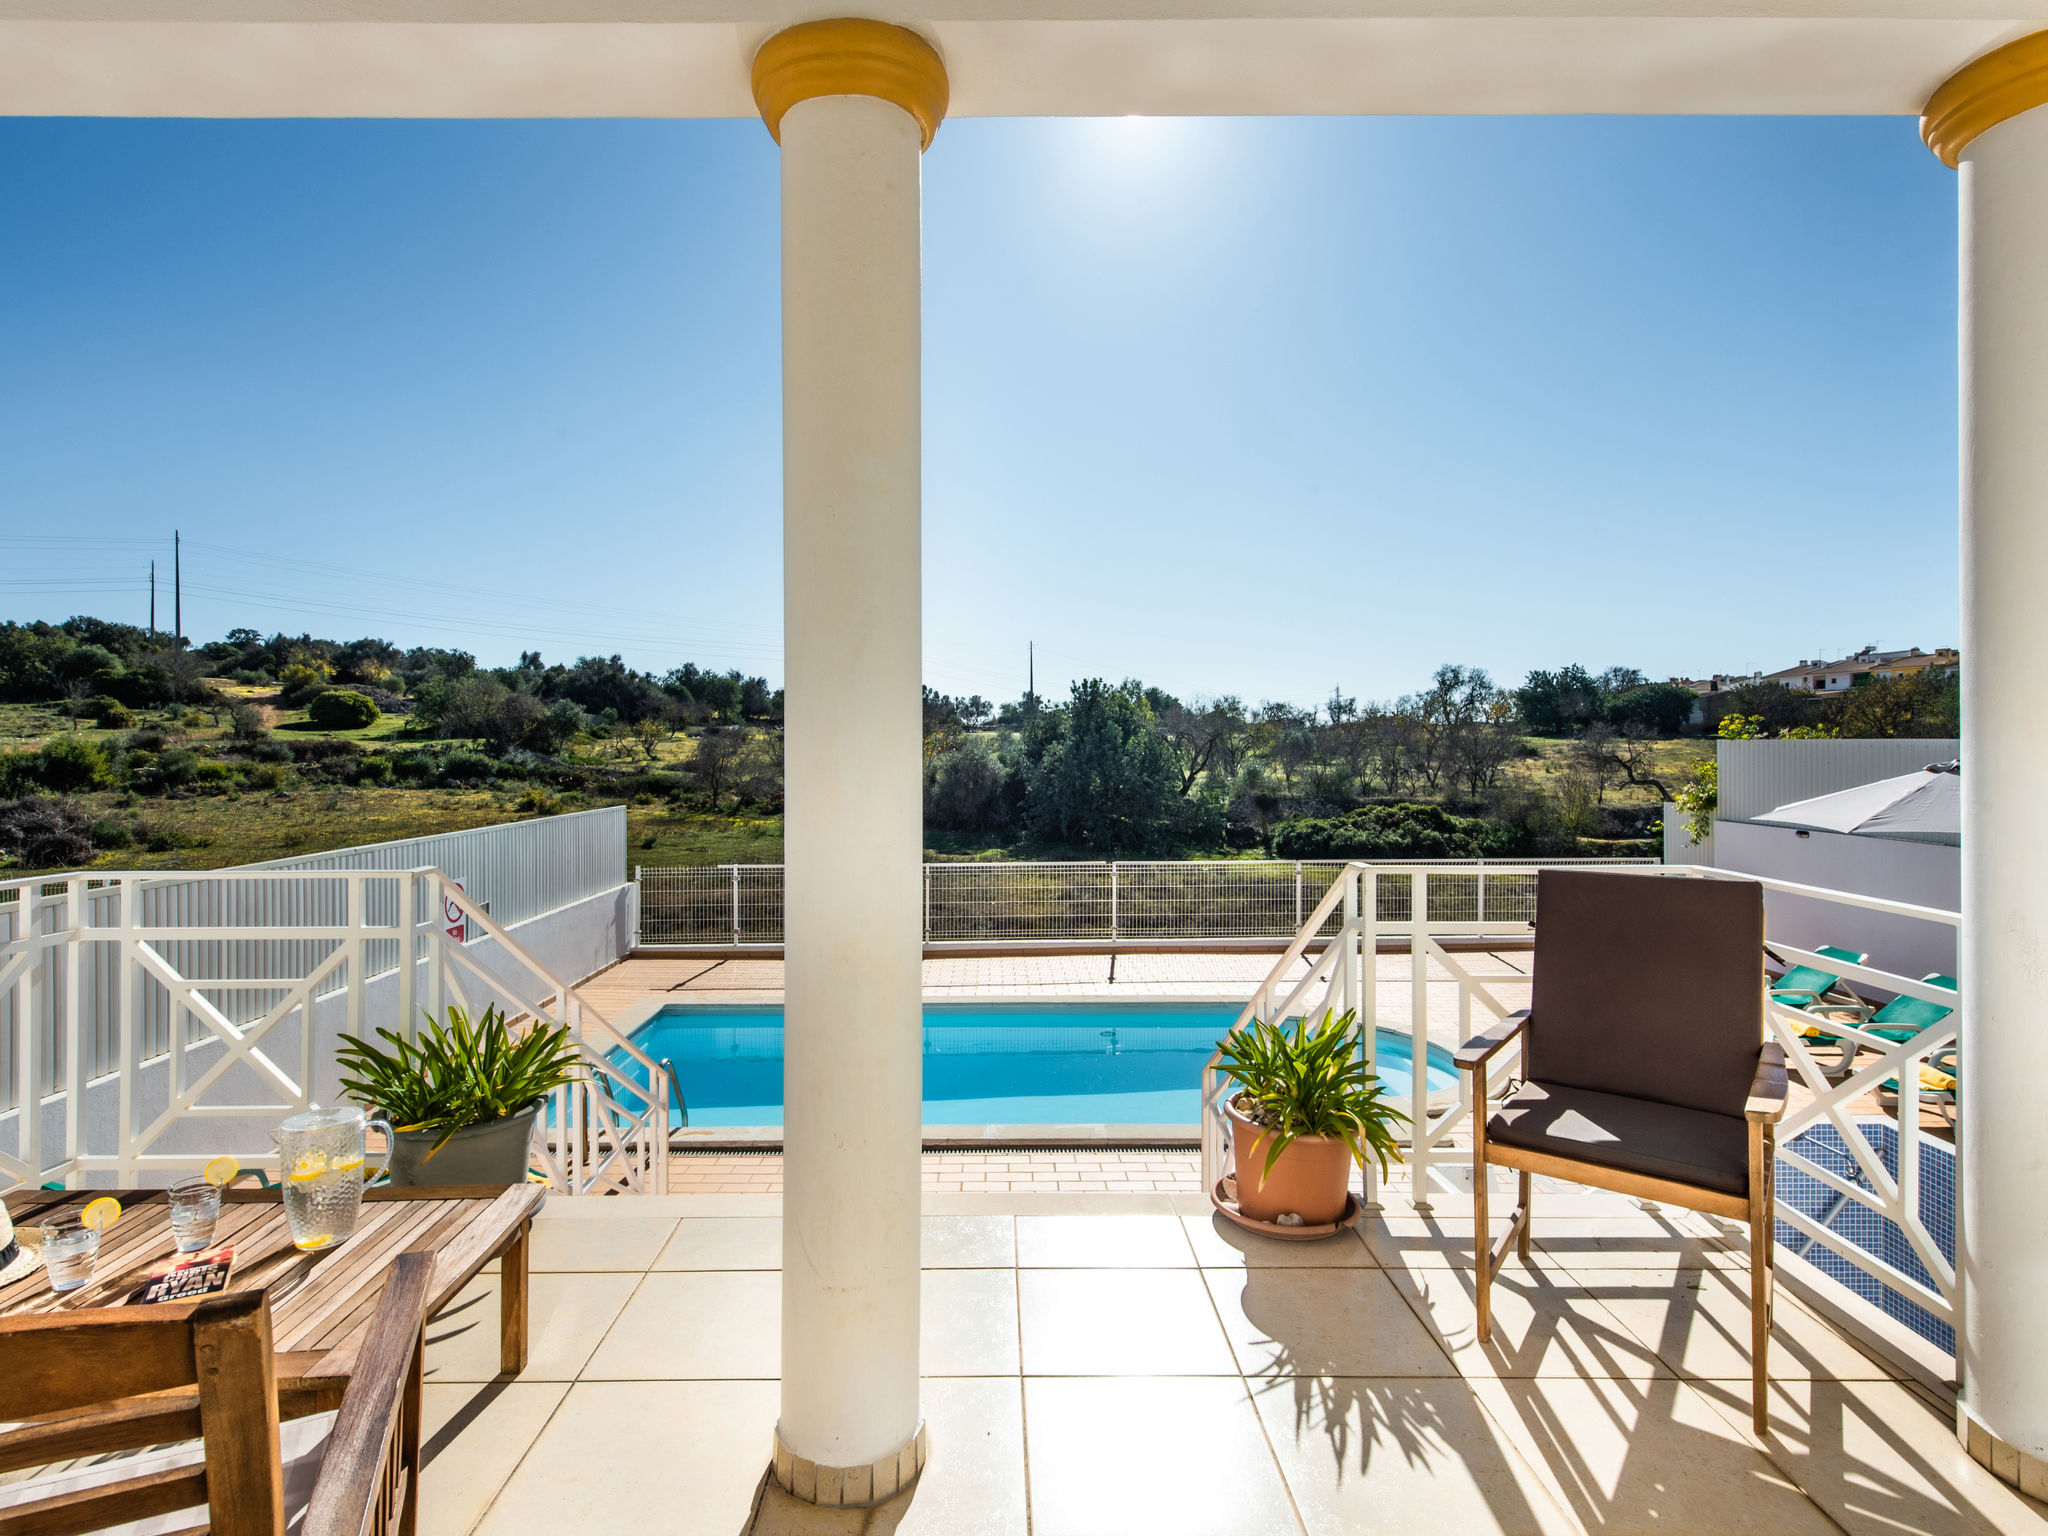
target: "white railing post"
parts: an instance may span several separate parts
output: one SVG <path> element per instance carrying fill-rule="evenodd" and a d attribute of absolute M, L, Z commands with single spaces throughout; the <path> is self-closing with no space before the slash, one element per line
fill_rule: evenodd
<path fill-rule="evenodd" d="M 136 952 L 140 922 L 141 891 L 133 877 L 121 881 L 119 898 L 121 932 L 117 950 L 116 975 L 120 1021 L 119 1027 L 120 1075 L 117 1096 L 117 1181 L 125 1187 L 136 1183 L 136 1156 L 142 1149 L 135 1145 L 136 1123 L 135 1088 L 141 1065 L 141 1014 L 144 991 L 140 958 Z"/>
<path fill-rule="evenodd" d="M 401 873 L 398 882 L 398 970 L 397 983 L 398 1005 L 397 1034 L 406 1039 L 414 1038 L 417 1009 L 418 924 L 417 915 L 417 888 L 420 878 L 410 870 Z"/>
<path fill-rule="evenodd" d="M 1428 976 L 1428 874 L 1419 870 L 1411 875 L 1410 954 L 1410 976 L 1411 1178 L 1411 1202 L 1416 1210 L 1428 1213 L 1432 1208 L 1429 1196 L 1430 1143 L 1427 1112 Z"/>
<path fill-rule="evenodd" d="M 86 1113 L 86 1087 L 93 1064 L 88 1046 L 91 1029 L 83 1004 L 80 982 L 81 932 L 85 919 L 83 879 L 75 876 L 65 879 L 60 914 L 61 962 L 57 968 L 61 980 L 63 1029 L 66 1037 L 65 1145 L 67 1162 L 75 1166 L 81 1156 L 90 1150 L 85 1139 Z M 53 1025 L 59 1016 L 53 1007 Z"/>
<path fill-rule="evenodd" d="M 1119 864 L 1112 860 L 1109 864 L 1110 882 L 1110 915 L 1109 931 L 1111 943 L 1115 943 L 1119 936 Z"/>
<path fill-rule="evenodd" d="M 741 942 L 740 866 L 735 863 L 731 868 L 731 942 L 736 948 Z"/>

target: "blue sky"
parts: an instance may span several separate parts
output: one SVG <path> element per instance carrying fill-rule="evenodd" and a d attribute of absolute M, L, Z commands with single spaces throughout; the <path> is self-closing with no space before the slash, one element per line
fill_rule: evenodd
<path fill-rule="evenodd" d="M 926 677 L 940 689 L 1015 697 L 1034 640 L 1042 692 L 1082 675 L 1137 676 L 1186 695 L 1393 697 L 1452 659 L 1516 682 L 1532 666 L 1633 664 L 1653 675 L 1773 667 L 1866 644 L 1935 646 L 1956 640 L 1955 184 L 1905 119 L 967 120 L 947 123 L 925 162 Z M 0 617 L 146 617 L 146 565 L 184 531 L 187 632 L 208 639 L 235 625 L 461 646 L 492 662 L 615 651 L 657 671 L 685 660 L 781 675 L 776 150 L 757 122 L 205 123 L 0 120 Z"/>

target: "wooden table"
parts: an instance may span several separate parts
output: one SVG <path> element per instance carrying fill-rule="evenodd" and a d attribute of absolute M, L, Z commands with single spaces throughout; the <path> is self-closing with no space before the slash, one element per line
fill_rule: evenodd
<path fill-rule="evenodd" d="M 292 1246 L 279 1190 L 227 1189 L 213 1243 L 233 1243 L 237 1255 L 230 1290 L 269 1289 L 279 1386 L 309 1412 L 337 1406 L 394 1260 L 402 1252 L 433 1252 L 436 1260 L 427 1313 L 431 1317 L 492 1259 L 501 1258 L 501 1370 L 513 1375 L 525 1368 L 528 1343 L 528 1240 L 532 1216 L 546 1198 L 543 1186 L 528 1184 L 503 1189 L 480 1187 L 369 1190 L 354 1236 L 331 1251 L 301 1252 Z M 77 1291 L 55 1293 L 42 1270 L 0 1288 L 0 1315 L 119 1305 L 153 1265 L 175 1253 L 164 1191 L 23 1191 L 6 1196 L 7 1211 L 22 1234 L 33 1236 L 36 1224 L 111 1192 L 124 1207 L 120 1221 L 103 1236 L 93 1279 Z"/>

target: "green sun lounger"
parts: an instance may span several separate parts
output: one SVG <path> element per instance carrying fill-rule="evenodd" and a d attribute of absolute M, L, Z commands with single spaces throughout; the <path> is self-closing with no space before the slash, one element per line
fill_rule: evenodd
<path fill-rule="evenodd" d="M 1769 983 L 1769 992 L 1774 1002 L 1804 1011 L 1820 1008 L 1868 1017 L 1869 1010 L 1862 1000 L 1843 986 L 1839 975 L 1800 963 Z M 1846 1070 L 1855 1053 L 1853 1043 L 1845 1045 L 1840 1037 L 1826 1032 L 1817 1024 L 1804 1027 L 1800 1036 L 1813 1045 L 1838 1047 L 1841 1060 L 1826 1075 L 1833 1077 Z M 1866 962 L 1868 954 L 1830 945 L 1818 946 L 1813 953 L 1850 966 Z"/>

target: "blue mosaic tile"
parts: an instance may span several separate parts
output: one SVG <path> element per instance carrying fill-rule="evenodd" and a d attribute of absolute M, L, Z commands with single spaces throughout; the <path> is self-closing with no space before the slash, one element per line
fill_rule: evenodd
<path fill-rule="evenodd" d="M 1780 1156 L 1777 1168 L 1776 1199 L 1929 1289 L 1939 1289 L 1897 1224 L 1843 1195 Z M 1781 1220 L 1775 1229 L 1778 1243 L 1945 1351 L 1954 1353 L 1953 1327 Z M 1919 1216 L 1946 1262 L 1954 1263 L 1956 1166 L 1954 1148 L 1924 1137 L 1920 1143 Z M 1852 1182 L 1863 1184 L 1859 1168 L 1834 1125 L 1825 1122 L 1807 1129 L 1780 1150 L 1794 1150 L 1815 1165 Z M 1873 1118 L 1855 1122 L 1893 1179 L 1898 1172 L 1898 1136 L 1895 1122 Z"/>

